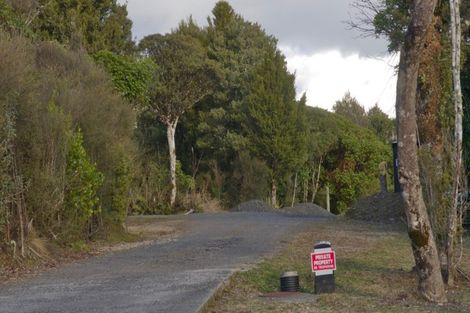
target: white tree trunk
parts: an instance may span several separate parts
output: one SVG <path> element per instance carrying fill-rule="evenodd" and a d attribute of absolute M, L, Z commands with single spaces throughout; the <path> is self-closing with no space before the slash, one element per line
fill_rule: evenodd
<path fill-rule="evenodd" d="M 448 283 L 449 286 L 453 286 L 456 267 L 454 252 L 455 239 L 457 228 L 459 201 L 459 194 L 462 171 L 462 140 L 463 134 L 462 117 L 463 113 L 462 104 L 462 94 L 460 76 L 461 29 L 460 18 L 460 0 L 449 0 L 450 4 L 451 26 L 452 52 L 453 93 L 454 107 L 455 111 L 454 142 L 454 149 L 453 198 L 453 203 L 448 218 L 448 226 L 446 247 Z"/>
<path fill-rule="evenodd" d="M 276 178 L 272 178 L 272 182 L 271 197 L 271 204 L 273 208 L 277 208 L 277 183 L 275 179 Z"/>
<path fill-rule="evenodd" d="M 176 200 L 177 189 L 176 180 L 176 160 L 175 137 L 175 132 L 178 120 L 177 120 L 172 123 L 167 124 L 167 137 L 169 150 L 170 168 L 170 180 L 171 188 L 170 201 L 170 205 L 172 208 Z"/>

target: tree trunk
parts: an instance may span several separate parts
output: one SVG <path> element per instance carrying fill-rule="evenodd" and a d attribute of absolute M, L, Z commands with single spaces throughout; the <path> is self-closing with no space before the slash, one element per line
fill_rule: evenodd
<path fill-rule="evenodd" d="M 455 111 L 455 118 L 454 137 L 455 145 L 454 149 L 453 201 L 452 206 L 448 218 L 448 224 L 446 248 L 447 264 L 447 284 L 453 287 L 456 267 L 454 255 L 454 250 L 455 238 L 457 230 L 457 226 L 459 202 L 459 194 L 461 178 L 462 164 L 462 139 L 463 135 L 462 124 L 462 94 L 460 76 L 460 53 L 461 49 L 460 45 L 461 39 L 460 10 L 460 0 L 450 0 L 451 29 L 452 45 L 452 63 L 453 83 L 454 91 L 453 96 Z"/>
<path fill-rule="evenodd" d="M 277 208 L 277 183 L 275 179 L 276 178 L 272 178 L 272 182 L 271 197 L 271 204 L 273 208 Z"/>
<path fill-rule="evenodd" d="M 177 189 L 176 180 L 176 160 L 175 137 L 175 132 L 178 120 L 177 120 L 172 123 L 167 123 L 167 137 L 169 150 L 170 168 L 170 176 L 171 190 L 170 201 L 170 205 L 172 208 L 176 200 Z"/>
<path fill-rule="evenodd" d="M 308 186 L 309 188 L 308 184 L 309 184 L 308 178 L 305 178 L 303 182 L 303 203 L 306 203 L 307 202 L 308 192 Z"/>
<path fill-rule="evenodd" d="M 411 20 L 406 33 L 404 45 L 401 51 L 397 85 L 397 108 L 399 161 L 400 180 L 403 190 L 403 195 L 408 226 L 408 231 L 411 242 L 419 280 L 418 290 L 423 297 L 429 301 L 437 303 L 445 303 L 447 300 L 441 272 L 437 248 L 424 201 L 420 182 L 417 147 L 416 99 L 419 61 L 419 56 L 423 47 L 423 39 L 432 20 L 434 10 L 436 6 L 437 0 L 414 0 L 412 5 Z"/>
<path fill-rule="evenodd" d="M 297 190 L 296 191 L 297 187 L 297 181 L 298 175 L 296 172 L 295 176 L 294 183 L 293 193 L 291 207 L 293 207 L 295 203 L 296 194 Z"/>
<path fill-rule="evenodd" d="M 312 192 L 311 203 L 315 203 L 314 202 L 318 188 L 321 171 L 322 157 L 320 157 L 318 165 L 318 170 L 315 177 L 315 169 L 313 170 L 312 179 Z"/>

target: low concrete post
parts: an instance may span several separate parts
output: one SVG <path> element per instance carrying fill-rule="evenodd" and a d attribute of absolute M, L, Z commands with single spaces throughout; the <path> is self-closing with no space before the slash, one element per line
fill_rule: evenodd
<path fill-rule="evenodd" d="M 336 264 L 335 253 L 331 247 L 331 243 L 327 241 L 322 241 L 314 244 L 314 250 L 311 254 L 311 259 L 312 271 L 314 274 L 314 290 L 315 294 L 328 293 L 333 293 L 335 290 L 335 281 L 334 270 L 336 270 Z"/>

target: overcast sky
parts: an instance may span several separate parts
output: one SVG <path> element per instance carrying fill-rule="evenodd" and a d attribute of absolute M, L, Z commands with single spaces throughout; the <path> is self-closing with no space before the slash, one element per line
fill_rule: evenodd
<path fill-rule="evenodd" d="M 349 14 L 354 14 L 350 6 L 351 0 L 231 0 L 229 2 L 235 10 L 247 20 L 258 23 L 270 34 L 279 39 L 279 47 L 287 57 L 289 70 L 296 73 L 296 86 L 298 94 L 307 92 L 308 104 L 328 109 L 349 90 L 367 109 L 377 103 L 388 115 L 394 115 L 396 79 L 393 67 L 398 61 L 398 56 L 391 56 L 386 53 L 387 45 L 383 39 L 367 38 L 359 38 L 359 34 L 348 29 L 345 23 L 349 18 Z M 134 24 L 133 31 L 134 36 L 139 39 L 148 34 L 169 32 L 178 25 L 179 21 L 191 16 L 202 26 L 207 25 L 207 19 L 217 0 L 127 0 L 129 15 Z"/>

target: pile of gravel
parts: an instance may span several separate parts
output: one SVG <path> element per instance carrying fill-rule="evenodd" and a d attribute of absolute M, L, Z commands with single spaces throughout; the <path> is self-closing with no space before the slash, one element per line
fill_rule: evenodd
<path fill-rule="evenodd" d="M 273 210 L 269 205 L 264 202 L 260 200 L 249 200 L 251 201 L 244 202 L 233 208 L 229 211 L 236 212 L 272 212 Z"/>
<path fill-rule="evenodd" d="M 381 192 L 368 197 L 363 198 L 359 200 L 347 211 L 346 216 L 353 219 L 363 220 L 384 223 L 393 223 L 406 220 L 405 213 L 404 204 L 401 193 L 393 193 Z"/>
<path fill-rule="evenodd" d="M 335 215 L 329 212 L 325 209 L 315 204 L 311 203 L 302 203 L 294 205 L 294 207 L 286 207 L 281 210 L 287 215 L 298 216 L 321 217 L 335 217 Z"/>

